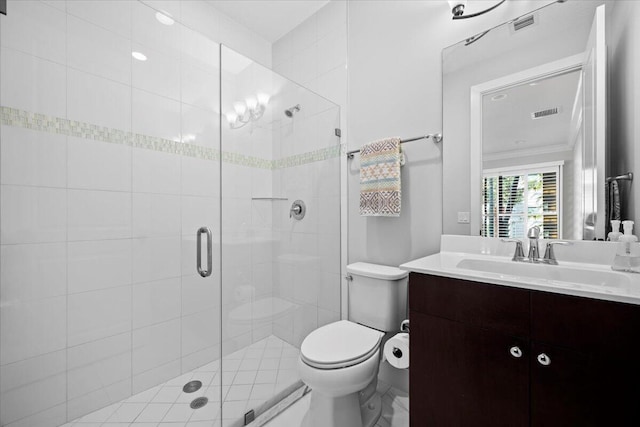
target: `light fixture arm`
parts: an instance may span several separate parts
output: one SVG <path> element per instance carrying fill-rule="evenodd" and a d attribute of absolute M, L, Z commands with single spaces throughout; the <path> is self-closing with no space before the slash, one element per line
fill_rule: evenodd
<path fill-rule="evenodd" d="M 464 9 L 461 5 L 457 6 L 452 11 L 453 15 L 452 19 L 455 20 L 472 18 L 478 16 L 482 15 L 495 9 L 504 3 L 507 0 L 502 0 L 493 6 L 482 11 L 467 15 L 464 15 Z M 460 9 L 457 8 L 462 8 Z"/>

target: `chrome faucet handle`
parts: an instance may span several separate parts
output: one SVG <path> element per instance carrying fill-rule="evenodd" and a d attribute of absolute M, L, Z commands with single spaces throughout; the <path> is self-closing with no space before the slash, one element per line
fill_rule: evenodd
<path fill-rule="evenodd" d="M 510 242 L 516 243 L 516 246 L 514 254 L 512 258 L 512 261 L 520 261 L 524 260 L 524 256 L 523 243 L 521 240 L 517 239 L 504 238 L 500 241 L 506 243 L 512 243 Z"/>
<path fill-rule="evenodd" d="M 547 264 L 553 265 L 557 265 L 558 263 L 553 249 L 555 245 L 559 245 L 566 246 L 572 245 L 572 243 L 567 241 L 563 241 L 557 240 L 559 241 L 551 241 L 546 244 L 546 247 L 544 257 L 542 261 Z"/>

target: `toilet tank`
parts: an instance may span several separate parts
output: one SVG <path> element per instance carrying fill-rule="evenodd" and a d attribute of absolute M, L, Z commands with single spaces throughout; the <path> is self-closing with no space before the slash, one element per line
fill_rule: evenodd
<path fill-rule="evenodd" d="M 407 316 L 407 292 L 408 272 L 389 266 L 360 262 L 347 265 L 347 272 L 352 279 L 349 284 L 349 294 L 348 298 L 349 320 L 385 332 L 391 332 L 399 330 L 400 324 Z"/>

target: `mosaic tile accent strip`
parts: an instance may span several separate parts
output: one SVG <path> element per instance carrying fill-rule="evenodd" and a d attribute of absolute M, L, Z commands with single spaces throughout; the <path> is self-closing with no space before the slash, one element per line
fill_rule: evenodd
<path fill-rule="evenodd" d="M 336 145 L 275 160 L 271 160 L 227 151 L 220 152 L 217 148 L 207 147 L 129 132 L 88 123 L 40 114 L 9 107 L 4 106 L 0 108 L 0 123 L 4 125 L 98 141 L 123 145 L 208 160 L 217 161 L 254 168 L 271 170 L 287 168 L 330 159 L 337 157 L 347 149 L 345 144 Z"/>

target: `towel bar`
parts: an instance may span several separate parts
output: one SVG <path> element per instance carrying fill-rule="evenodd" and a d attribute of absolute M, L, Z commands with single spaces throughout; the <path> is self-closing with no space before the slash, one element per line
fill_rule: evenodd
<path fill-rule="evenodd" d="M 434 142 L 439 143 L 442 141 L 442 136 L 441 132 L 436 134 L 429 134 L 422 136 L 406 139 L 400 140 L 401 144 L 418 140 L 427 139 L 431 138 Z M 352 150 L 347 152 L 346 154 L 349 159 L 353 158 L 355 153 L 359 153 L 361 149 L 356 149 L 358 150 Z"/>

